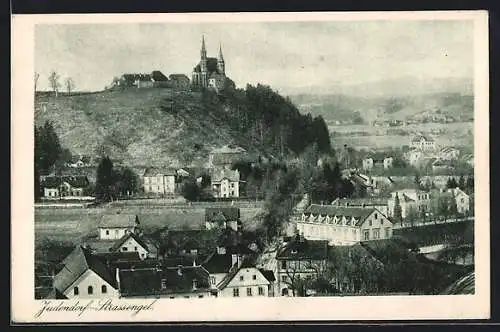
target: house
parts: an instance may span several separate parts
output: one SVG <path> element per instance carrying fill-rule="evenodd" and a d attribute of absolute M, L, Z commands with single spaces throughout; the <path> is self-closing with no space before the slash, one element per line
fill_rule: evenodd
<path fill-rule="evenodd" d="M 150 167 L 145 170 L 143 177 L 144 185 L 144 192 L 147 194 L 152 194 L 166 196 L 170 196 L 175 194 L 175 179 L 177 173 L 175 169 L 154 167 Z"/>
<path fill-rule="evenodd" d="M 363 159 L 362 164 L 362 169 L 366 171 L 370 171 L 374 169 L 374 168 L 383 169 L 387 169 L 392 167 L 393 162 L 393 158 L 389 156 L 386 156 L 382 153 L 371 153 L 367 158 Z"/>
<path fill-rule="evenodd" d="M 130 233 L 138 233 L 140 223 L 137 215 L 116 213 L 118 214 L 111 214 L 103 215 L 101 219 L 100 223 L 98 227 L 99 239 L 104 240 L 120 240 L 126 235 Z"/>
<path fill-rule="evenodd" d="M 233 163 L 243 158 L 246 154 L 246 150 L 238 146 L 226 145 L 218 148 L 214 148 L 209 154 L 208 168 L 221 168 L 230 169 Z"/>
<path fill-rule="evenodd" d="M 423 134 L 418 134 L 413 137 L 410 141 L 410 147 L 414 148 L 418 150 L 423 151 L 435 150 L 436 147 L 434 139 L 428 136 L 422 135 Z"/>
<path fill-rule="evenodd" d="M 211 292 L 213 296 L 217 297 L 219 292 L 221 283 L 225 280 L 227 276 L 234 267 L 237 269 L 241 266 L 241 263 L 243 259 L 243 255 L 236 253 L 232 252 L 228 252 L 224 246 L 219 246 L 216 251 L 209 256 L 202 264 L 204 268 L 209 274 L 209 281 Z"/>
<path fill-rule="evenodd" d="M 269 270 L 261 269 L 256 268 L 252 259 L 247 258 L 239 265 L 234 265 L 233 268 L 218 286 L 217 297 L 270 297 L 274 296 L 274 287 L 275 277 L 273 272 Z"/>
<path fill-rule="evenodd" d="M 451 161 L 447 160 L 434 159 L 431 164 L 432 171 L 436 172 L 440 171 L 444 171 L 453 170 L 454 168 L 454 166 L 449 162 Z"/>
<path fill-rule="evenodd" d="M 150 88 L 154 87 L 154 82 L 152 76 L 149 74 L 138 74 L 135 79 L 134 84 L 137 88 Z"/>
<path fill-rule="evenodd" d="M 301 219 L 297 223 L 297 231 L 307 239 L 312 240 L 326 240 L 331 245 L 352 245 L 362 241 L 392 238 L 392 223 L 385 215 L 375 208 L 371 207 L 348 207 L 328 205 L 319 205 L 313 204 L 303 212 Z"/>
<path fill-rule="evenodd" d="M 469 195 L 465 193 L 465 192 L 458 188 L 452 188 L 447 191 L 452 195 L 457 207 L 457 212 L 461 214 L 465 214 L 469 211 L 470 207 L 470 199 Z"/>
<path fill-rule="evenodd" d="M 452 147 L 445 147 L 438 152 L 438 155 L 439 159 L 444 160 L 456 160 L 459 158 L 460 154 L 460 150 L 457 149 Z"/>
<path fill-rule="evenodd" d="M 219 170 L 213 170 L 211 173 L 211 184 L 214 196 L 218 198 L 234 198 L 239 197 L 239 188 L 240 174 L 238 170 L 221 169 Z"/>
<path fill-rule="evenodd" d="M 67 167 L 74 168 L 88 167 L 92 165 L 91 164 L 92 158 L 89 156 L 81 154 L 74 156 L 72 156 L 71 161 L 72 162 L 67 163 Z"/>
<path fill-rule="evenodd" d="M 428 192 L 416 189 L 401 189 L 391 193 L 391 196 L 388 200 L 388 212 L 390 217 L 394 217 L 394 209 L 396 202 L 396 195 L 397 195 L 401 209 L 401 214 L 403 219 L 407 218 L 410 214 L 414 213 L 419 214 L 424 213 L 431 210 L 431 202 L 430 193 Z"/>
<path fill-rule="evenodd" d="M 285 243 L 283 247 L 277 252 L 276 257 L 277 262 L 276 287 L 275 296 L 293 296 L 296 291 L 296 283 L 299 278 L 302 279 L 318 276 L 318 272 L 325 269 L 327 263 L 328 253 L 328 241 L 318 240 L 307 240 L 301 235 L 297 235 L 289 242 Z"/>
<path fill-rule="evenodd" d="M 424 153 L 421 151 L 415 148 L 412 148 L 412 149 L 405 153 L 404 156 L 404 157 L 410 166 L 417 167 L 419 166 L 422 161 L 422 160 L 424 157 Z"/>
<path fill-rule="evenodd" d="M 120 290 L 121 297 L 126 298 L 168 298 L 172 299 L 179 298 L 202 298 L 210 296 L 208 277 L 208 272 L 202 267 L 197 265 L 193 266 L 185 266 L 167 267 L 159 265 L 155 267 L 143 268 L 117 269 L 117 284 Z"/>
<path fill-rule="evenodd" d="M 51 199 L 67 199 L 83 197 L 84 195 L 84 190 L 89 186 L 89 179 L 85 176 L 47 176 L 41 182 L 41 188 L 43 188 L 44 197 Z"/>
<path fill-rule="evenodd" d="M 368 197 L 366 198 L 339 198 L 335 199 L 332 203 L 333 206 L 346 207 L 374 208 L 381 212 L 386 216 L 388 216 L 388 204 L 386 198 L 372 197 Z"/>
<path fill-rule="evenodd" d="M 62 264 L 63 268 L 56 274 L 53 281 L 55 290 L 68 299 L 80 298 L 83 299 L 119 298 L 119 292 L 112 269 L 88 250 L 79 245 L 63 260 Z"/>
<path fill-rule="evenodd" d="M 222 228 L 228 227 L 234 230 L 234 231 L 238 231 L 241 227 L 240 212 L 240 208 L 230 207 L 212 207 L 208 208 L 205 208 L 205 227 L 209 230 L 217 227 Z"/>
<path fill-rule="evenodd" d="M 150 257 L 150 252 L 147 244 L 137 235 L 131 232 L 127 233 L 129 234 L 124 235 L 121 239 L 117 240 L 111 248 L 111 252 L 137 252 L 140 259 L 145 259 Z M 156 258 L 155 256 L 151 258 Z"/>
<path fill-rule="evenodd" d="M 170 85 L 174 88 L 181 89 L 185 89 L 189 88 L 190 84 L 190 79 L 184 74 L 173 74 L 169 75 Z"/>

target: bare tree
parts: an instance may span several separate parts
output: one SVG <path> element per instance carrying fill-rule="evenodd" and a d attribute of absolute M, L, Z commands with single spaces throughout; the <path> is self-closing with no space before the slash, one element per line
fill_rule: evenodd
<path fill-rule="evenodd" d="M 34 78 L 34 89 L 35 93 L 37 90 L 37 86 L 38 80 L 40 76 L 40 74 L 36 72 L 35 71 Z"/>
<path fill-rule="evenodd" d="M 70 95 L 73 90 L 75 86 L 75 84 L 72 78 L 68 77 L 67 79 L 66 77 L 65 84 L 68 95 Z"/>
<path fill-rule="evenodd" d="M 59 79 L 59 75 L 54 71 L 53 70 L 49 76 L 49 83 L 56 97 L 58 96 L 59 87 L 60 87 Z"/>

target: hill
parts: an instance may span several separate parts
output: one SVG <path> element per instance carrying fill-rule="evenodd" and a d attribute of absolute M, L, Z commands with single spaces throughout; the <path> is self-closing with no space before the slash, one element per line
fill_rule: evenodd
<path fill-rule="evenodd" d="M 249 85 L 245 90 L 227 89 L 221 96 L 209 91 L 180 91 L 166 88 L 132 89 L 99 92 L 90 94 L 66 95 L 55 96 L 45 93 L 35 95 L 35 123 L 40 126 L 47 120 L 52 121 L 55 130 L 63 146 L 70 149 L 73 154 L 80 153 L 95 155 L 107 154 L 114 159 L 121 159 L 132 165 L 202 165 L 206 160 L 208 153 L 213 147 L 228 144 L 239 145 L 251 152 L 276 155 L 302 151 L 308 144 L 316 142 L 324 149 L 330 149 L 327 127 L 322 119 L 300 114 L 298 110 L 292 103 L 273 91 L 270 87 L 259 85 L 255 87 Z"/>

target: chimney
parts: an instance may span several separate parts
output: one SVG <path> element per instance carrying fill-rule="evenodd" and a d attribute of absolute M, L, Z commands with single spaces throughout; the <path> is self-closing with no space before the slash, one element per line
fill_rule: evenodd
<path fill-rule="evenodd" d="M 118 291 L 120 292 L 121 288 L 120 282 L 119 269 L 117 266 L 116 271 L 116 275 L 115 275 L 117 286 Z"/>
<path fill-rule="evenodd" d="M 237 254 L 233 254 L 231 255 L 232 259 L 232 266 L 234 266 L 239 263 L 238 262 L 239 259 Z"/>

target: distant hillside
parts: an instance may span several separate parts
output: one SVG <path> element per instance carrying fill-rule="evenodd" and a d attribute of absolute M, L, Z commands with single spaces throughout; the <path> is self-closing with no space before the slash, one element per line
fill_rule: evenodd
<path fill-rule="evenodd" d="M 473 117 L 473 101 L 474 99 L 472 95 L 463 95 L 459 93 L 434 93 L 428 94 L 407 96 L 369 97 L 358 97 L 346 95 L 326 95 L 304 94 L 294 95 L 290 96 L 291 100 L 295 103 L 302 112 L 314 115 L 321 115 L 327 122 L 331 123 L 337 121 L 352 121 L 356 115 L 356 111 L 367 122 L 378 120 L 403 120 L 421 113 L 437 111 L 441 113 L 466 119 Z"/>
<path fill-rule="evenodd" d="M 41 125 L 47 120 L 51 120 L 63 146 L 69 148 L 73 154 L 82 153 L 93 155 L 109 154 L 113 159 L 121 159 L 132 165 L 203 165 L 209 152 L 213 147 L 228 144 L 240 145 L 251 152 L 275 154 L 301 151 L 307 144 L 322 141 L 325 148 L 330 146 L 326 125 L 322 119 L 301 115 L 295 106 L 269 88 L 260 85 L 256 87 L 248 86 L 246 90 L 233 90 L 220 96 L 212 92 L 177 91 L 170 89 L 151 88 L 147 89 L 129 89 L 122 91 L 106 91 L 97 93 L 55 97 L 48 93 L 37 94 L 35 100 L 36 124 Z"/>

